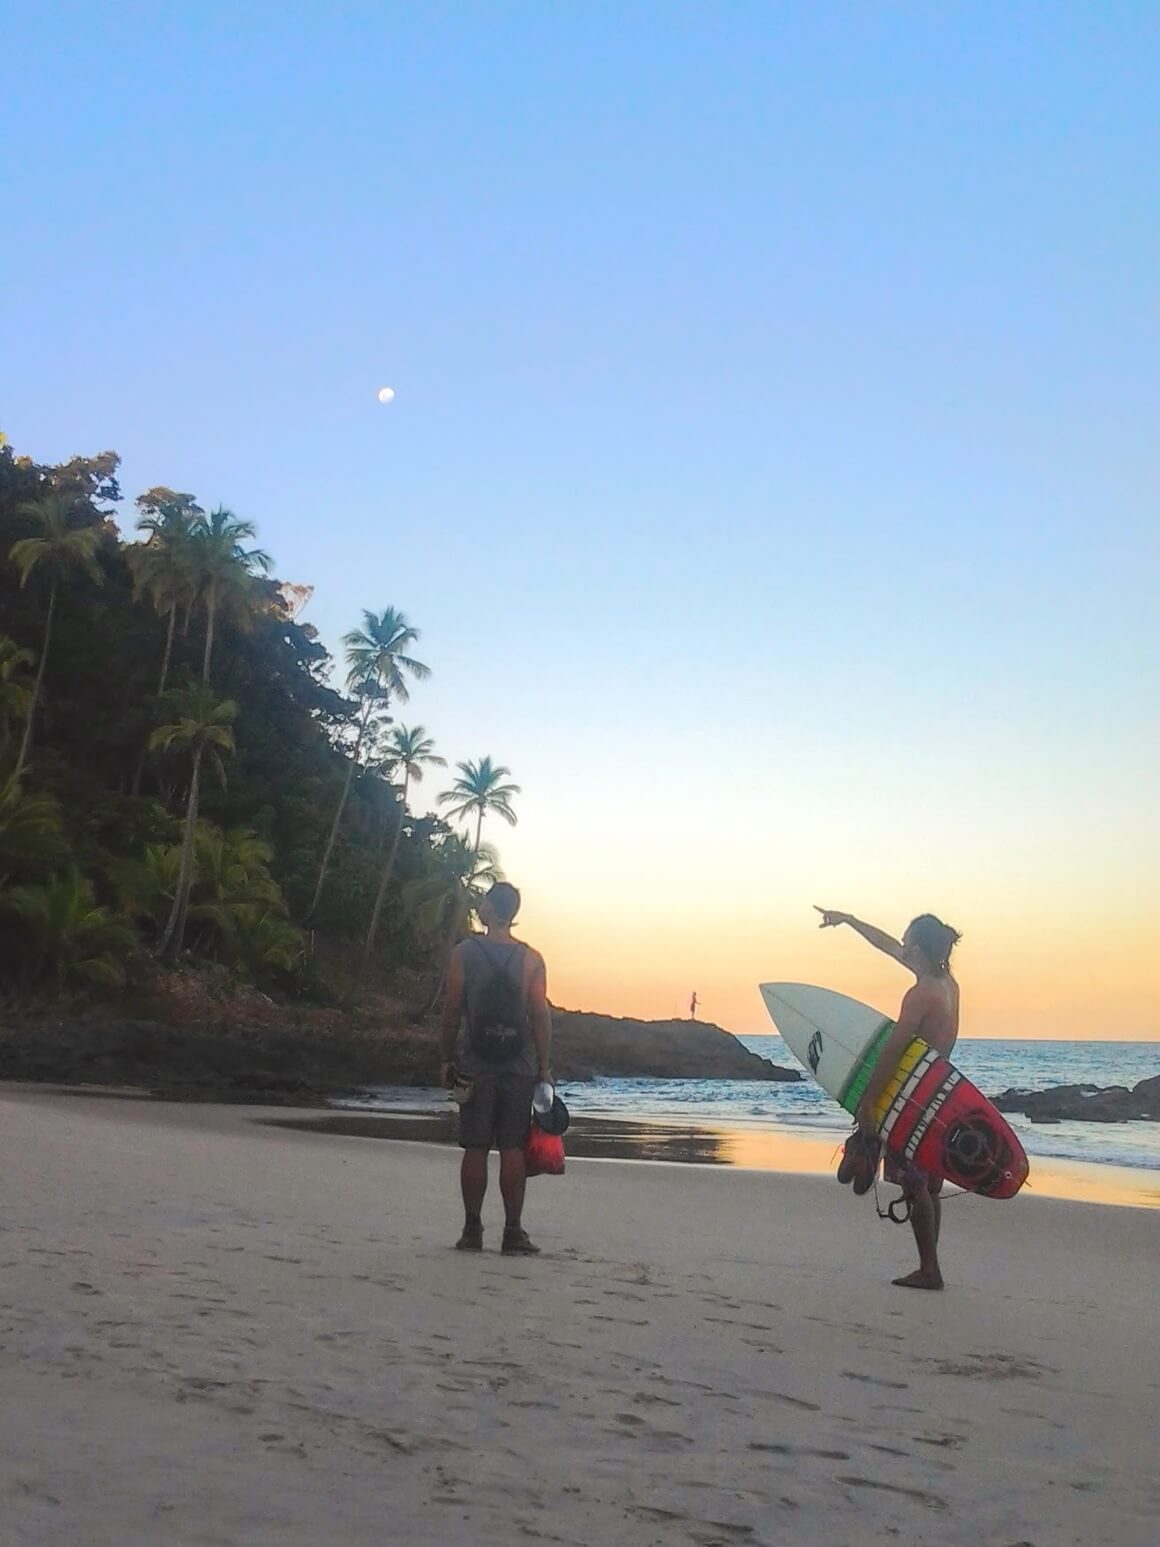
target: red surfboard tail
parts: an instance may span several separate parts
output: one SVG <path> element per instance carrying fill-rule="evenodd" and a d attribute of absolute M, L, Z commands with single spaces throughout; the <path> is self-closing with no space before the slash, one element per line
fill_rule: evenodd
<path fill-rule="evenodd" d="M 955 1185 L 991 1198 L 1004 1199 L 1016 1195 L 1028 1177 L 1030 1163 L 1018 1138 L 1001 1113 L 960 1071 L 918 1038 L 904 1054 L 880 1129 L 889 1152 L 900 1165 L 939 1175 Z"/>

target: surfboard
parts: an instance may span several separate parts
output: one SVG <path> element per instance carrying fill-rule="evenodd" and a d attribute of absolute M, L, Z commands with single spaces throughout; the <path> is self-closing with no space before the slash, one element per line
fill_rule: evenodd
<path fill-rule="evenodd" d="M 874 1113 L 878 1133 L 895 1159 L 942 1177 L 956 1185 L 992 1198 L 1014 1197 L 1027 1178 L 1029 1166 L 1023 1147 L 1002 1114 L 950 1061 L 916 1036 L 904 1050 Z M 761 984 L 761 992 L 770 1017 L 788 1047 L 828 1094 L 853 1115 L 866 1091 L 884 1045 L 895 1025 L 890 1017 L 859 1001 L 823 987 L 789 983 Z"/>

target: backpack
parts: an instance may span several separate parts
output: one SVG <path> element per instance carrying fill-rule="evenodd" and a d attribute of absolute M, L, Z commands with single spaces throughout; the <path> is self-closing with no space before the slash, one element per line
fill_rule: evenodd
<path fill-rule="evenodd" d="M 517 1058 L 524 1042 L 527 1025 L 527 1014 L 522 979 L 517 982 L 503 964 L 497 964 L 478 941 L 478 945 L 488 964 L 489 975 L 480 986 L 469 1018 L 468 1039 L 471 1049 L 481 1061 L 495 1066 Z M 520 952 L 521 969 L 526 959 L 526 948 Z"/>

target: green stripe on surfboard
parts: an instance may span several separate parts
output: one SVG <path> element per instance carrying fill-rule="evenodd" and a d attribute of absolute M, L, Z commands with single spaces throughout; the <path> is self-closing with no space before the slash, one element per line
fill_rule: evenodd
<path fill-rule="evenodd" d="M 842 1107 L 850 1113 L 854 1114 L 868 1086 L 873 1071 L 884 1045 L 895 1025 L 894 1021 L 886 1020 L 867 1046 L 860 1060 L 854 1067 L 840 1094 L 839 1100 Z"/>

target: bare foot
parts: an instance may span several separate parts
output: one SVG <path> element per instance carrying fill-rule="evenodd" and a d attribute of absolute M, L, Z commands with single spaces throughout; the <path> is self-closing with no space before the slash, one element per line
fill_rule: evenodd
<path fill-rule="evenodd" d="M 896 1286 L 923 1290 L 940 1291 L 944 1288 L 944 1283 L 940 1273 L 928 1273 L 920 1268 L 907 1275 L 895 1279 L 891 1282 Z"/>

